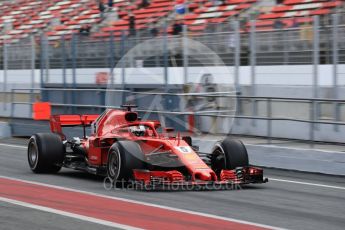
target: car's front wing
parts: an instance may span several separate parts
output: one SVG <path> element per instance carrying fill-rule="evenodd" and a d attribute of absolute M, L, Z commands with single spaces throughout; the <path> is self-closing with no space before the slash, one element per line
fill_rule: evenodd
<path fill-rule="evenodd" d="M 138 170 L 133 170 L 134 174 L 134 179 L 137 184 L 146 188 L 154 189 L 155 188 L 178 189 L 185 188 L 193 190 L 194 189 L 236 189 L 241 188 L 240 185 L 249 184 L 255 184 L 264 183 L 268 182 L 268 179 L 263 177 L 263 170 L 260 168 L 249 166 L 247 167 L 239 167 L 233 170 L 223 170 L 216 181 L 189 180 L 180 172 L 176 170 L 168 171 L 160 171 Z"/>

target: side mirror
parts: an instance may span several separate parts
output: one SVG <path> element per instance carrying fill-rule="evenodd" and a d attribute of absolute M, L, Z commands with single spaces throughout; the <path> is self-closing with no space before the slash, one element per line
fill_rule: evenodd
<path fill-rule="evenodd" d="M 166 133 L 170 133 L 175 131 L 175 129 L 171 127 L 168 127 L 164 128 L 164 130 Z"/>

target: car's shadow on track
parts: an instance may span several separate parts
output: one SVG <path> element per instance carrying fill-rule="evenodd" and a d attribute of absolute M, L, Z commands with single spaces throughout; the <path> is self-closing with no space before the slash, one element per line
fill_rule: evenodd
<path fill-rule="evenodd" d="M 104 176 L 95 175 L 84 172 L 71 170 L 72 171 L 68 171 L 64 170 L 55 175 L 60 177 L 71 178 L 81 180 L 89 181 L 100 182 L 102 183 L 104 179 Z"/>
<path fill-rule="evenodd" d="M 162 193 L 181 192 L 220 192 L 224 191 L 235 192 L 241 190 L 260 190 L 264 188 L 254 187 L 244 187 L 246 188 L 238 189 L 192 189 L 188 190 L 182 189 L 144 189 L 132 189 L 116 188 L 115 190 L 125 191 L 127 190 L 139 192 L 148 192 L 152 193 L 153 192 L 158 193 Z"/>
<path fill-rule="evenodd" d="M 243 185 L 242 188 L 244 190 L 258 190 L 265 189 L 265 187 L 258 184 L 256 185 Z"/>
<path fill-rule="evenodd" d="M 240 185 L 242 186 L 228 187 L 223 188 L 215 187 L 179 187 L 181 188 L 173 187 L 168 187 L 162 188 L 158 187 L 154 188 L 145 188 L 141 187 L 133 188 L 133 186 L 129 188 L 124 188 L 118 187 L 112 189 L 119 190 L 128 190 L 142 192 L 159 192 L 167 193 L 174 192 L 209 192 L 232 191 L 234 192 L 242 190 L 257 190 L 264 189 L 264 187 L 260 187 L 260 185 Z"/>
<path fill-rule="evenodd" d="M 240 185 L 225 187 L 204 187 L 200 186 L 192 187 L 163 187 L 165 188 L 157 187 L 142 187 L 135 185 L 131 184 L 123 187 L 119 186 L 113 187 L 106 190 L 110 190 L 128 191 L 137 192 L 162 192 L 166 193 L 173 192 L 208 192 L 227 191 L 250 190 L 257 190 L 264 189 L 264 187 L 257 185 Z M 47 175 L 51 175 L 56 177 L 63 178 L 75 179 L 81 181 L 95 182 L 101 184 L 104 188 L 104 183 L 105 177 L 103 176 L 95 175 L 80 171 L 70 170 L 63 170 L 57 174 L 45 174 Z"/>

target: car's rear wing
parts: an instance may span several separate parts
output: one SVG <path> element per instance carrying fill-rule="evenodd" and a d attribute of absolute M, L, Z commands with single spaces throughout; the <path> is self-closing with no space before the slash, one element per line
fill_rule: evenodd
<path fill-rule="evenodd" d="M 93 122 L 100 116 L 96 114 L 92 114 L 94 115 L 55 115 L 51 116 L 50 121 L 50 127 L 52 132 L 59 134 L 64 141 L 66 138 L 62 131 L 62 127 L 70 127 L 81 126 L 83 127 L 84 135 L 84 139 L 86 135 L 85 131 L 85 127 L 90 126 L 92 122 Z"/>

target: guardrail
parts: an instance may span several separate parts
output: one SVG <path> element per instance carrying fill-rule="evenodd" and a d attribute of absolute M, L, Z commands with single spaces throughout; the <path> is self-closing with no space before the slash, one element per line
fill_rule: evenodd
<path fill-rule="evenodd" d="M 231 115 L 225 114 L 234 110 L 221 110 L 199 111 L 167 111 L 144 109 L 138 109 L 137 112 L 167 115 L 193 115 L 199 117 L 235 118 L 236 123 L 240 119 L 251 120 L 253 125 L 255 125 L 255 121 L 260 120 L 267 121 L 266 134 L 268 143 L 271 143 L 272 137 L 272 125 L 273 121 L 286 121 L 308 123 L 309 125 L 309 139 L 312 144 L 315 140 L 315 132 L 318 128 L 318 125 L 325 124 L 334 126 L 334 131 L 339 132 L 339 126 L 344 126 L 345 122 L 340 119 L 340 106 L 345 105 L 345 100 L 339 99 L 306 98 L 266 97 L 239 96 L 234 92 L 199 93 L 179 93 L 149 92 L 133 92 L 129 90 L 97 89 L 72 89 L 50 88 L 40 88 L 28 89 L 13 89 L 11 99 L 11 116 L 13 119 L 16 105 L 27 105 L 32 106 L 34 102 L 14 102 L 13 95 L 17 92 L 29 91 L 31 93 L 38 93 L 44 91 L 51 91 L 74 92 L 85 91 L 126 93 L 127 95 L 150 95 L 173 96 L 177 96 L 182 97 L 186 96 L 193 97 L 220 97 L 237 99 L 237 107 L 241 106 L 241 100 L 250 101 L 252 104 L 252 116 L 246 116 L 238 113 L 235 115 Z M 287 103 L 299 103 L 308 104 L 309 110 L 309 119 L 299 119 L 291 117 L 277 116 L 273 116 L 272 108 L 272 104 L 278 102 Z M 67 108 L 65 107 L 76 108 L 105 109 L 119 109 L 119 106 L 96 105 L 88 104 L 77 104 L 55 103 L 51 103 L 52 107 L 61 108 Z M 321 107 L 320 105 L 325 103 L 333 105 L 333 119 L 327 120 L 322 120 L 319 115 Z M 265 102 L 266 117 L 257 115 L 258 103 L 260 102 Z"/>

